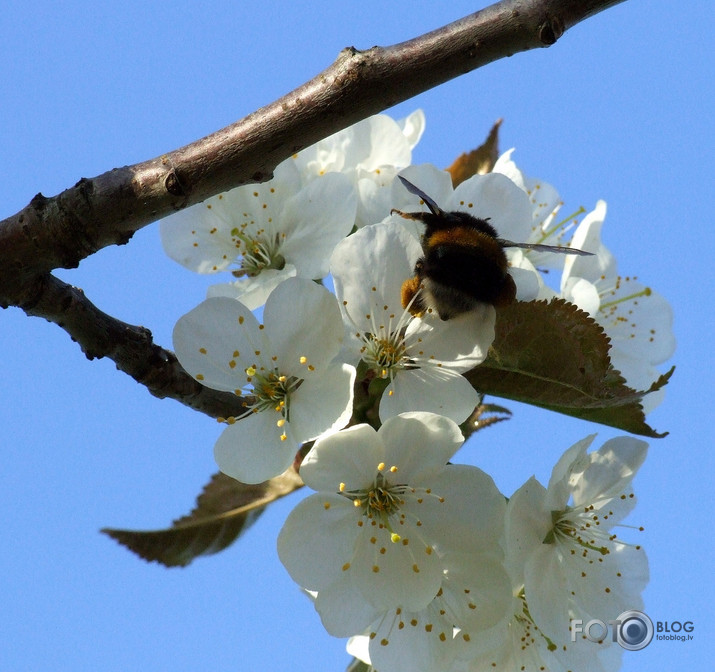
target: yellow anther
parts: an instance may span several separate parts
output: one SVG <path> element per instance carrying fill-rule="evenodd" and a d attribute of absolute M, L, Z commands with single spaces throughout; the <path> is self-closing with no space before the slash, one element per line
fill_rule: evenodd
<path fill-rule="evenodd" d="M 390 538 L 391 538 L 392 543 L 398 543 L 401 539 L 400 535 L 396 533 L 392 533 Z"/>

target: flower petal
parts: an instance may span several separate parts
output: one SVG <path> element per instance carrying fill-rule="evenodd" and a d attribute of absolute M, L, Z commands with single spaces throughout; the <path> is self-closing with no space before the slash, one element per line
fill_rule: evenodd
<path fill-rule="evenodd" d="M 289 424 L 293 438 L 298 442 L 304 442 L 318 437 L 323 434 L 336 431 L 343 428 L 349 421 L 352 414 L 353 388 L 355 377 L 355 368 L 347 364 L 333 363 L 319 372 L 307 372 L 300 387 L 291 394 Z"/>
<path fill-rule="evenodd" d="M 402 315 L 401 294 L 402 283 L 412 275 L 415 262 L 421 253 L 420 245 L 403 227 L 382 223 L 364 227 L 338 244 L 331 258 L 331 267 L 336 293 L 342 309 L 361 332 L 375 333 L 377 325 L 388 325 L 393 317 Z"/>
<path fill-rule="evenodd" d="M 232 298 L 239 301 L 253 311 L 265 304 L 271 292 L 286 279 L 296 276 L 296 268 L 291 264 L 287 264 L 282 270 L 272 269 L 264 269 L 257 277 L 247 277 L 231 283 L 221 283 L 210 286 L 207 290 L 207 298 L 220 296 Z"/>
<path fill-rule="evenodd" d="M 350 572 L 341 572 L 340 576 L 328 586 L 319 592 L 315 603 L 315 607 L 327 632 L 335 637 L 348 637 L 358 632 L 362 632 L 380 616 L 381 611 L 366 601 L 356 585 Z"/>
<path fill-rule="evenodd" d="M 409 610 L 420 610 L 426 607 L 438 592 L 442 579 L 442 563 L 436 552 L 421 537 L 417 529 L 407 521 L 399 530 L 400 540 L 393 543 L 390 530 L 380 525 L 365 525 L 361 528 L 349 572 L 354 575 L 354 580 L 365 599 L 377 609 L 390 609 L 400 605 Z"/>
<path fill-rule="evenodd" d="M 360 516 L 350 501 L 336 493 L 322 492 L 310 496 L 300 502 L 288 516 L 278 536 L 277 545 L 279 558 L 295 581 L 306 589 L 322 591 L 339 578 L 345 571 L 344 566 L 351 561 L 359 529 L 357 525 Z"/>
<path fill-rule="evenodd" d="M 398 469 L 396 476 L 398 482 L 420 485 L 428 478 L 441 471 L 464 442 L 464 438 L 456 422 L 435 413 L 423 412 L 411 412 L 387 419 L 377 433 L 385 448 L 383 459 L 388 466 L 396 465 Z"/>
<path fill-rule="evenodd" d="M 531 234 L 532 210 L 529 200 L 525 193 L 508 178 L 498 173 L 489 173 L 485 175 L 475 175 L 457 186 L 447 203 L 441 206 L 446 210 L 466 212 L 479 219 L 488 219 L 500 237 L 516 242 L 525 242 Z"/>
<path fill-rule="evenodd" d="M 355 221 L 357 206 L 357 196 L 354 186 L 346 176 L 338 173 L 329 173 L 310 182 L 284 204 L 280 220 L 280 231 L 284 238 L 279 248 L 287 262 L 294 264 L 300 277 L 312 279 L 322 278 L 328 273 L 330 256 L 336 244 L 349 233 Z"/>
<path fill-rule="evenodd" d="M 608 440 L 596 451 L 589 455 L 590 463 L 583 475 L 573 486 L 573 498 L 575 507 L 588 503 L 597 502 L 606 498 L 620 498 L 624 491 L 628 490 L 636 473 L 646 458 L 648 444 L 644 441 L 626 436 L 622 436 Z"/>
<path fill-rule="evenodd" d="M 445 321 L 432 316 L 412 320 L 406 329 L 406 340 L 409 344 L 408 354 L 417 364 L 428 363 L 438 363 L 443 367 L 459 372 L 468 371 L 484 361 L 494 340 L 495 333 L 496 311 L 492 305 L 482 304 L 479 308 L 462 314 Z"/>
<path fill-rule="evenodd" d="M 281 440 L 282 430 L 276 426 L 274 414 L 270 411 L 250 414 L 240 421 L 228 426 L 219 437 L 214 447 L 214 456 L 220 470 L 224 473 L 244 483 L 260 483 L 284 472 L 293 462 L 297 448 L 297 442 L 291 439 L 290 434 L 286 440 Z"/>
<path fill-rule="evenodd" d="M 309 280 L 298 278 L 290 278 L 279 285 L 271 294 L 266 304 L 263 315 L 266 330 L 270 335 L 274 354 L 278 357 L 275 364 L 281 372 L 304 378 L 310 365 L 317 370 L 323 369 L 338 353 L 344 332 L 339 308 L 335 297 L 325 288 Z"/>
<path fill-rule="evenodd" d="M 245 369 L 257 362 L 271 350 L 270 342 L 259 328 L 255 317 L 245 305 L 228 298 L 209 298 L 181 318 L 174 327 L 173 338 L 174 348 L 180 363 L 192 376 L 208 387 L 226 391 L 239 390 L 247 384 Z"/>
<path fill-rule="evenodd" d="M 474 410 L 479 400 L 478 394 L 467 380 L 461 375 L 449 369 L 436 366 L 426 366 L 416 369 L 406 369 L 398 372 L 391 384 L 386 389 L 380 401 L 379 412 L 381 421 L 409 411 L 421 411 L 440 414 L 457 423 L 463 422 Z"/>
<path fill-rule="evenodd" d="M 300 473 L 306 485 L 317 491 L 336 492 L 343 481 L 348 491 L 363 489 L 371 485 L 375 476 L 377 465 L 385 460 L 384 444 L 374 429 L 368 425 L 360 424 L 318 440 L 301 463 Z"/>

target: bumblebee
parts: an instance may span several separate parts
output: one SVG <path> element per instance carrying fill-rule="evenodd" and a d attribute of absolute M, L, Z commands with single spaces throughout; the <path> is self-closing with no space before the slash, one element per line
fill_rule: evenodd
<path fill-rule="evenodd" d="M 568 254 L 591 255 L 591 253 L 576 249 L 537 244 L 517 243 L 500 238 L 488 221 L 460 211 L 444 212 L 431 198 L 402 176 L 398 176 L 407 190 L 419 197 L 427 206 L 430 212 L 408 213 L 393 209 L 391 213 L 424 223 L 426 228 L 421 240 L 423 255 L 415 263 L 414 276 L 402 283 L 402 306 L 418 317 L 429 310 L 435 311 L 443 321 L 477 308 L 479 304 L 486 303 L 497 307 L 507 305 L 515 300 L 516 286 L 512 277 L 508 272 L 508 263 L 504 248 L 511 247 Z"/>

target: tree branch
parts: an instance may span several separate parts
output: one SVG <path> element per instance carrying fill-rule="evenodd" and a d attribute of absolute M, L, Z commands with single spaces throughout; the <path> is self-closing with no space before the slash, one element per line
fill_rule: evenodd
<path fill-rule="evenodd" d="M 111 244 L 125 244 L 137 230 L 166 215 L 242 184 L 269 179 L 277 164 L 299 150 L 366 117 L 467 72 L 514 53 L 552 45 L 569 27 L 623 0 L 504 0 L 437 30 L 400 44 L 359 51 L 351 47 L 343 50 L 332 65 L 301 87 L 228 127 L 166 155 L 104 173 L 92 179 L 82 178 L 76 185 L 49 199 L 38 193 L 22 211 L 0 222 L 0 307 L 19 306 L 29 315 L 41 316 L 62 326 L 91 358 L 107 356 L 158 397 L 169 396 L 211 415 L 237 415 L 229 410 L 241 399 L 205 391 L 181 369 L 173 354 L 153 344 L 149 330 L 125 324 L 97 310 L 80 291 L 50 276 L 51 269 L 76 267 L 82 259 Z"/>
<path fill-rule="evenodd" d="M 108 357 L 116 363 L 118 369 L 126 373 L 148 389 L 151 394 L 159 398 L 171 398 L 212 417 L 240 416 L 245 412 L 247 399 L 228 392 L 222 392 L 203 386 L 189 375 L 178 361 L 173 352 L 164 349 L 154 343 L 151 332 L 147 329 L 122 322 L 101 311 L 88 300 L 81 289 L 72 286 L 48 274 L 37 281 L 37 301 L 34 305 L 25 307 L 25 312 L 31 316 L 41 316 L 63 328 L 81 347 L 88 359 Z"/>
<path fill-rule="evenodd" d="M 80 260 L 108 245 L 126 243 L 137 230 L 172 212 L 239 185 L 269 179 L 274 167 L 292 154 L 330 134 L 448 80 L 514 53 L 553 44 L 567 29 L 591 15 L 623 0 L 505 0 L 418 38 L 389 47 L 359 51 L 351 47 L 343 50 L 333 65 L 297 89 L 230 126 L 171 153 L 129 167 L 117 168 L 92 179 L 84 179 L 52 199 L 39 194 L 22 211 L 0 223 L 0 305 L 21 305 L 31 299 L 24 290 L 28 281 L 55 268 L 75 268 Z"/>

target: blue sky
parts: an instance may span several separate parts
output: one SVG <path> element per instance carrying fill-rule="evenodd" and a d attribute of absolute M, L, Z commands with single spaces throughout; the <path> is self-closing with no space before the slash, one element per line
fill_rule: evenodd
<path fill-rule="evenodd" d="M 213 421 L 169 400 L 158 401 L 107 361 L 88 361 L 60 328 L 13 308 L 0 312 L 0 434 L 4 457 L 0 498 L 7 542 L 0 560 L 0 671 L 235 670 L 247 669 L 342 670 L 348 661 L 342 641 L 326 636 L 315 613 L 276 559 L 275 536 L 300 493 L 270 508 L 246 537 L 222 554 L 202 559 L 182 571 L 145 563 L 97 532 L 103 526 L 157 529 L 191 509 L 196 495 L 215 469 L 211 448 L 220 428 Z M 710 202 L 713 192 L 713 7 L 710 1 L 640 3 L 630 0 L 573 28 L 554 47 L 513 56 L 428 92 L 389 111 L 398 118 L 421 106 L 428 125 L 413 160 L 443 166 L 480 142 L 494 120 L 503 116 L 502 149 L 516 147 L 515 161 L 526 172 L 556 185 L 569 211 L 603 198 L 609 203 L 604 238 L 624 274 L 637 276 L 666 296 L 675 308 L 676 369 L 664 403 L 648 417 L 652 426 L 671 435 L 651 443 L 649 457 L 634 483 L 640 501 L 630 521 L 647 529 L 637 538 L 647 549 L 652 567 L 645 608 L 654 620 L 695 622 L 692 643 L 653 642 L 646 650 L 624 654 L 623 670 L 710 669 L 712 662 L 712 508 L 713 434 L 709 398 L 712 388 L 713 271 L 707 252 L 715 241 Z M 342 47 L 397 43 L 472 12 L 479 6 L 463 0 L 448 3 L 376 2 L 259 3 L 248 10 L 234 2 L 195 3 L 11 3 L 3 10 L 0 54 L 0 218 L 14 214 L 39 191 L 52 196 L 82 178 L 162 154 L 229 124 L 301 84 L 329 65 Z M 83 288 L 99 308 L 129 323 L 148 326 L 159 343 L 169 348 L 175 320 L 202 300 L 208 281 L 184 270 L 163 255 L 156 225 L 138 232 L 128 246 L 108 248 L 57 276 Z M 545 482 L 562 451 L 587 434 L 598 431 L 597 445 L 620 432 L 510 403 L 514 418 L 481 434 L 461 455 L 490 473 L 507 495 L 533 474 Z"/>

